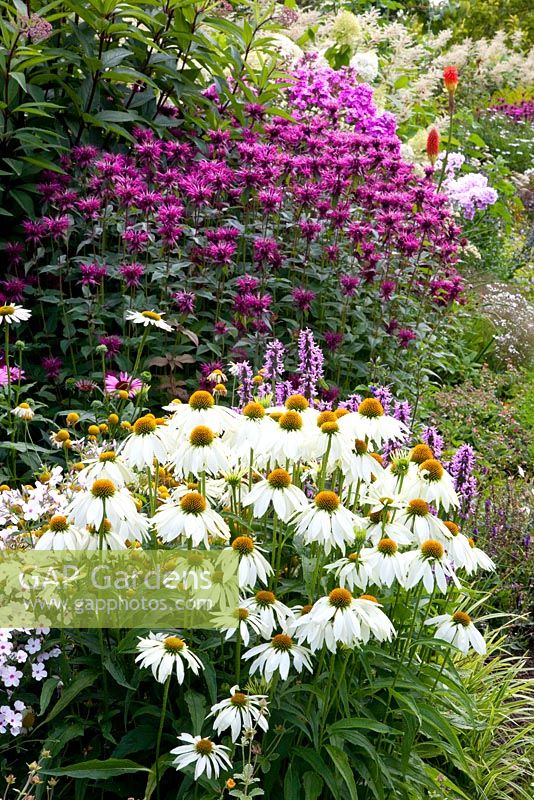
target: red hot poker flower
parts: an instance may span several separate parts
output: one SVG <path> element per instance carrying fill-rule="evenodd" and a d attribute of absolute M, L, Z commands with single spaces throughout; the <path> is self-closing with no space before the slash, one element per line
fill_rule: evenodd
<path fill-rule="evenodd" d="M 429 132 L 427 137 L 426 150 L 430 162 L 433 166 L 436 160 L 439 153 L 440 145 L 440 138 L 438 130 L 434 127 L 432 127 Z"/>
<path fill-rule="evenodd" d="M 446 66 L 443 71 L 443 78 L 445 87 L 450 94 L 454 95 L 457 89 L 459 81 L 458 70 L 456 66 Z"/>

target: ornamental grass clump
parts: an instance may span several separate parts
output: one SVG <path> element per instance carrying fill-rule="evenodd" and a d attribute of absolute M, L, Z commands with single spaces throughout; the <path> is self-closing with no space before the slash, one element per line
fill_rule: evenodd
<path fill-rule="evenodd" d="M 272 392 L 253 391 L 240 408 L 225 406 L 204 388 L 193 392 L 187 403 L 169 403 L 162 418 L 138 411 L 121 435 L 123 442 L 75 440 L 68 455 L 77 465 L 56 472 L 42 489 L 1 487 L 0 506 L 7 548 L 55 547 L 75 525 L 69 546 L 109 548 L 163 549 L 171 560 L 181 553 L 192 563 L 208 549 L 221 565 L 228 552 L 238 556 L 239 604 L 230 616 L 212 615 L 212 630 L 110 631 L 96 643 L 87 632 L 65 631 L 64 644 L 72 655 L 90 643 L 102 658 L 91 681 L 105 669 L 104 694 L 96 693 L 90 702 L 101 712 L 83 715 L 84 737 L 96 736 L 104 702 L 122 713 L 108 715 L 107 723 L 120 752 L 128 752 L 133 730 L 145 743 L 128 770 L 156 764 L 149 779 L 162 798 L 178 788 L 184 797 L 216 798 L 230 785 L 243 798 L 254 794 L 297 796 L 302 781 L 315 787 L 320 797 L 378 797 L 390 790 L 400 797 L 437 790 L 443 783 L 470 797 L 472 764 L 465 756 L 461 742 L 479 730 L 475 701 L 465 688 L 470 678 L 458 667 L 469 653 L 485 654 L 485 625 L 474 582 L 481 573 L 494 570 L 493 562 L 462 530 L 469 510 L 456 489 L 464 491 L 467 451 L 461 449 L 448 468 L 431 448 L 410 431 L 404 408 L 385 387 L 373 387 L 374 395 L 327 404 L 316 400 L 317 364 L 301 362 L 300 373 L 308 396 L 289 388 L 282 374 L 273 379 Z M 152 464 L 130 456 L 138 440 L 158 433 L 166 454 L 153 454 Z M 309 331 L 301 333 L 301 348 L 313 362 L 320 354 Z M 10 684 L 16 668 L 8 652 L 2 673 Z M 425 439 L 442 447 L 434 432 L 425 431 Z M 230 384 L 222 369 L 213 379 Z"/>

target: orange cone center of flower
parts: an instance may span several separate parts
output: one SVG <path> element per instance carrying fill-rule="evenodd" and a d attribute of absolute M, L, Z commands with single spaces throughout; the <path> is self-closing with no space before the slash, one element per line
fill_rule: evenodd
<path fill-rule="evenodd" d="M 356 439 L 354 443 L 354 450 L 355 448 L 357 454 L 359 455 L 363 455 L 367 453 L 368 447 L 366 442 L 362 440 L 358 439 Z"/>
<path fill-rule="evenodd" d="M 211 754 L 213 750 L 213 744 L 210 739 L 205 738 L 199 740 L 195 745 L 195 749 L 200 755 L 205 756 Z"/>
<path fill-rule="evenodd" d="M 179 653 L 183 649 L 185 645 L 184 641 L 178 637 L 174 636 L 170 636 L 163 639 L 163 644 L 166 651 L 173 654 Z"/>
<path fill-rule="evenodd" d="M 251 538 L 247 536 L 240 536 L 235 539 L 232 543 L 232 548 L 236 551 L 242 555 L 247 555 L 251 553 L 254 549 L 254 544 Z"/>
<path fill-rule="evenodd" d="M 321 425 L 320 430 L 326 434 L 331 435 L 339 431 L 339 427 L 336 421 L 327 421 Z"/>
<path fill-rule="evenodd" d="M 452 618 L 454 623 L 459 624 L 466 627 L 471 623 L 471 618 L 466 612 L 458 611 L 454 613 Z"/>
<path fill-rule="evenodd" d="M 411 500 L 408 505 L 408 511 L 411 515 L 420 516 L 426 516 L 429 512 L 429 505 L 425 500 L 418 498 Z"/>
<path fill-rule="evenodd" d="M 359 599 L 364 600 L 370 601 L 371 602 L 378 603 L 378 601 L 376 597 L 372 595 L 368 594 L 362 594 Z"/>
<path fill-rule="evenodd" d="M 444 473 L 443 467 L 440 462 L 435 459 L 429 459 L 420 464 L 420 470 L 427 472 L 426 476 L 428 480 L 433 481 L 439 481 L 442 477 Z"/>
<path fill-rule="evenodd" d="M 367 398 L 362 401 L 358 407 L 358 412 L 363 416 L 370 418 L 376 418 L 384 415 L 384 409 L 380 401 L 375 398 Z"/>
<path fill-rule="evenodd" d="M 301 429 L 303 425 L 303 421 L 298 411 L 291 410 L 282 414 L 278 422 L 281 428 L 286 431 L 297 431 Z"/>
<path fill-rule="evenodd" d="M 0 316 L 4 317 L 12 315 L 15 311 L 16 310 L 14 306 L 10 306 L 8 305 L 6 306 L 0 306 Z"/>
<path fill-rule="evenodd" d="M 430 539 L 424 542 L 421 546 L 421 551 L 424 556 L 428 558 L 438 559 L 438 560 L 442 558 L 444 553 L 444 547 L 439 541 Z"/>
<path fill-rule="evenodd" d="M 61 532 L 67 530 L 69 526 L 68 522 L 66 517 L 62 515 L 55 515 L 50 519 L 49 528 L 55 532 Z"/>
<path fill-rule="evenodd" d="M 235 692 L 231 697 L 231 704 L 235 706 L 242 707 L 246 705 L 248 700 L 247 695 L 241 692 Z"/>
<path fill-rule="evenodd" d="M 355 562 L 357 562 L 360 558 L 360 554 L 357 552 L 353 552 L 355 553 L 350 553 L 348 556 L 348 560 L 354 563 Z"/>
<path fill-rule="evenodd" d="M 265 410 L 263 406 L 259 403 L 255 402 L 249 402 L 243 409 L 242 414 L 247 418 L 256 420 L 261 419 L 265 416 Z"/>
<path fill-rule="evenodd" d="M 235 613 L 235 616 L 241 621 L 248 619 L 249 615 L 249 613 L 248 609 L 244 608 L 238 608 Z"/>
<path fill-rule="evenodd" d="M 112 480 L 106 479 L 99 479 L 94 481 L 91 489 L 92 495 L 101 499 L 105 499 L 113 497 L 116 491 L 116 488 Z"/>
<path fill-rule="evenodd" d="M 315 498 L 315 503 L 318 508 L 322 510 L 325 510 L 331 513 L 338 509 L 340 505 L 340 500 L 337 494 L 332 491 L 326 490 L 318 493 Z"/>
<path fill-rule="evenodd" d="M 215 433 L 207 426 L 197 426 L 191 431 L 189 439 L 192 445 L 198 447 L 202 447 L 211 445 L 215 437 Z"/>
<path fill-rule="evenodd" d="M 343 588 L 336 588 L 330 592 L 329 597 L 330 605 L 340 609 L 349 607 L 353 599 L 352 593 L 348 590 Z"/>
<path fill-rule="evenodd" d="M 112 462 L 116 460 L 116 453 L 113 451 L 104 451 L 106 452 L 102 452 L 99 456 L 99 461 L 102 462 Z"/>
<path fill-rule="evenodd" d="M 337 419 L 339 419 L 345 416 L 350 413 L 347 409 L 343 408 L 339 408 L 334 412 Z"/>
<path fill-rule="evenodd" d="M 207 506 L 205 498 L 199 492 L 192 492 L 183 496 L 180 500 L 180 506 L 185 513 L 192 514 L 198 514 L 204 512 Z"/>
<path fill-rule="evenodd" d="M 159 313 L 151 311 L 145 311 L 141 312 L 142 316 L 148 319 L 155 321 L 159 321 L 161 320 L 161 316 Z"/>
<path fill-rule="evenodd" d="M 424 444 L 417 444 L 412 450 L 410 456 L 411 461 L 417 464 L 422 464 L 424 461 L 435 458 L 432 449 L 428 445 Z"/>
<path fill-rule="evenodd" d="M 398 548 L 397 543 L 393 540 L 389 538 L 385 537 L 378 542 L 377 548 L 379 552 L 388 555 L 393 555 L 397 552 Z"/>
<path fill-rule="evenodd" d="M 202 410 L 207 409 L 213 407 L 215 402 L 213 396 L 207 391 L 203 390 L 199 390 L 194 392 L 191 396 L 189 402 L 190 407 L 196 410 Z"/>
<path fill-rule="evenodd" d="M 133 426 L 133 430 L 136 435 L 147 435 L 152 433 L 157 429 L 157 423 L 154 417 L 148 416 L 143 416 L 136 421 Z"/>
<path fill-rule="evenodd" d="M 276 634 L 272 639 L 272 645 L 275 650 L 282 651 L 287 651 L 291 649 L 293 645 L 293 640 L 289 635 L 285 634 Z"/>
<path fill-rule="evenodd" d="M 317 420 L 317 425 L 320 429 L 325 422 L 336 422 L 337 418 L 334 412 L 328 411 L 323 411 L 318 415 Z"/>
<path fill-rule="evenodd" d="M 285 406 L 288 410 L 301 411 L 306 410 L 309 406 L 309 402 L 304 396 L 299 394 L 295 394 L 288 397 L 285 402 Z"/>
<path fill-rule="evenodd" d="M 289 487 L 292 481 L 290 476 L 288 472 L 284 469 L 278 468 L 269 473 L 267 479 L 271 487 L 274 488 L 281 489 Z"/>
<path fill-rule="evenodd" d="M 443 523 L 450 533 L 454 536 L 458 535 L 458 534 L 460 530 L 459 526 L 455 523 L 451 521 L 444 521 L 444 523 Z"/>
<path fill-rule="evenodd" d="M 264 606 L 271 605 L 275 603 L 276 599 L 275 595 L 271 592 L 263 590 L 259 590 L 255 596 L 256 600 L 259 605 Z"/>

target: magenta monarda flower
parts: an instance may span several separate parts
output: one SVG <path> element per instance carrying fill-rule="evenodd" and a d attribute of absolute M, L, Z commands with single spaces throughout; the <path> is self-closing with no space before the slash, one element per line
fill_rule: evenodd
<path fill-rule="evenodd" d="M 115 395 L 120 391 L 124 391 L 128 392 L 128 397 L 131 399 L 135 397 L 143 387 L 143 383 L 140 379 L 132 377 L 126 372 L 121 372 L 117 375 L 110 373 L 106 374 L 105 381 L 105 392 L 111 395 Z"/>
<path fill-rule="evenodd" d="M 119 273 L 127 288 L 136 288 L 140 286 L 142 277 L 143 277 L 145 270 L 143 265 L 137 262 L 126 264 L 119 265 Z"/>
<path fill-rule="evenodd" d="M 63 365 L 62 358 L 51 356 L 43 358 L 41 363 L 46 375 L 49 380 L 54 381 L 59 377 L 60 371 Z"/>
<path fill-rule="evenodd" d="M 122 346 L 122 340 L 120 336 L 114 335 L 104 335 L 99 337 L 99 344 L 106 346 L 107 349 L 106 356 L 107 359 L 111 359 L 119 353 Z"/>
<path fill-rule="evenodd" d="M 82 285 L 100 286 L 104 278 L 107 274 L 107 266 L 104 264 L 92 263 L 90 264 L 82 264 L 80 267 L 80 271 L 82 278 Z"/>

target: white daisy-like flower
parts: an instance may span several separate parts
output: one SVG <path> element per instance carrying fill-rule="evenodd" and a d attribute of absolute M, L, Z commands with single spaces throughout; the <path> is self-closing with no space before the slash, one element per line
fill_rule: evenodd
<path fill-rule="evenodd" d="M 232 543 L 230 549 L 239 554 L 238 580 L 240 589 L 254 588 L 257 582 L 267 585 L 269 578 L 274 572 L 270 564 L 262 554 L 261 548 L 257 546 L 251 537 L 247 536 L 238 536 Z"/>
<path fill-rule="evenodd" d="M 242 501 L 242 505 L 246 507 L 251 505 L 254 518 L 262 517 L 271 505 L 281 521 L 286 522 L 297 512 L 304 510 L 308 505 L 308 501 L 303 491 L 292 484 L 292 478 L 286 470 L 278 468 L 269 473 L 266 479 L 259 480 L 245 496 Z"/>
<path fill-rule="evenodd" d="M 437 506 L 441 505 L 447 512 L 451 506 L 459 507 L 459 499 L 454 487 L 454 483 L 450 474 L 446 471 L 441 463 L 435 459 L 428 459 L 419 465 L 417 471 L 414 475 L 413 481 L 409 489 L 412 496 L 416 495 Z"/>
<path fill-rule="evenodd" d="M 181 477 L 186 477 L 191 474 L 199 476 L 203 473 L 210 475 L 216 475 L 230 470 L 229 460 L 213 429 L 200 424 L 189 433 L 187 442 L 181 443 L 170 459 L 177 475 Z"/>
<path fill-rule="evenodd" d="M 450 561 L 446 555 L 443 544 L 437 540 L 429 539 L 422 543 L 418 549 L 403 554 L 406 571 L 406 576 L 404 586 L 408 589 L 412 588 L 422 581 L 427 592 L 431 593 L 436 585 L 443 594 L 447 591 L 447 578 L 452 579 L 456 586 L 460 586 L 454 570 Z"/>
<path fill-rule="evenodd" d="M 409 528 L 397 521 L 395 516 L 402 505 L 402 501 L 398 495 L 390 494 L 383 494 L 383 487 L 371 484 L 366 493 L 361 499 L 361 504 L 370 506 L 366 526 L 368 539 L 375 545 L 384 537 L 391 538 L 399 545 L 405 545 L 413 542 L 414 537 Z"/>
<path fill-rule="evenodd" d="M 481 549 L 477 547 L 474 539 L 469 538 L 468 541 L 470 547 L 471 563 L 472 564 L 464 566 L 468 575 L 475 573 L 479 568 L 485 571 L 495 571 L 495 564 L 489 556 Z"/>
<path fill-rule="evenodd" d="M 202 544 L 209 550 L 210 544 L 209 537 L 216 537 L 228 542 L 230 535 L 230 531 L 224 519 L 216 512 L 209 508 L 206 500 L 199 492 L 188 492 L 181 497 L 178 504 L 168 501 L 161 505 L 152 519 L 159 537 L 165 542 L 173 541 L 179 538 L 184 542 L 190 542 L 194 548 Z"/>
<path fill-rule="evenodd" d="M 299 642 L 306 642 L 313 653 L 325 645 L 331 652 L 336 653 L 338 642 L 350 648 L 354 648 L 361 639 L 361 627 L 359 618 L 352 611 L 354 600 L 352 593 L 347 588 L 336 588 L 327 595 L 316 601 L 309 612 L 298 619 L 292 624 L 292 630 Z"/>
<path fill-rule="evenodd" d="M 364 594 L 354 600 L 353 612 L 358 616 L 361 626 L 361 636 L 364 643 L 368 642 L 371 635 L 375 637 L 378 641 L 391 641 L 396 634 L 395 628 L 388 617 L 382 610 L 381 606 L 373 595 Z"/>
<path fill-rule="evenodd" d="M 408 428 L 401 422 L 392 417 L 385 414 L 382 404 L 375 398 L 366 398 L 360 404 L 357 411 L 343 416 L 340 420 L 340 428 L 353 438 L 373 442 L 376 446 L 380 447 L 383 441 L 396 440 L 403 440 L 409 433 Z"/>
<path fill-rule="evenodd" d="M 268 682 L 271 678 L 277 670 L 283 680 L 287 680 L 291 666 L 300 674 L 305 668 L 312 673 L 311 654 L 310 650 L 296 643 L 288 634 L 281 633 L 274 636 L 270 642 L 255 646 L 243 654 L 243 660 L 254 659 L 249 667 L 251 676 L 256 672 L 260 672 Z"/>
<path fill-rule="evenodd" d="M 161 318 L 165 315 L 151 310 L 146 310 L 141 312 L 130 310 L 128 310 L 125 315 L 125 319 L 136 324 L 141 324 L 145 327 L 152 326 L 168 332 L 172 331 L 172 327 Z"/>
<path fill-rule="evenodd" d="M 210 506 L 224 506 L 229 505 L 229 498 L 225 496 L 226 483 L 224 478 L 218 479 L 211 479 L 207 478 L 205 482 L 205 496 Z M 177 486 L 172 488 L 170 496 L 175 503 L 180 501 L 183 496 L 193 491 L 198 491 L 199 487 L 199 483 L 195 481 L 182 483 Z"/>
<path fill-rule="evenodd" d="M 291 609 L 276 598 L 275 594 L 266 590 L 259 590 L 253 597 L 242 600 L 242 606 L 248 610 L 253 614 L 259 616 L 266 637 L 271 636 L 273 631 L 276 627 L 286 628 L 288 622 L 292 621 L 294 617 L 292 609 Z"/>
<path fill-rule="evenodd" d="M 266 453 L 272 462 L 282 465 L 286 465 L 288 461 L 293 463 L 307 457 L 309 446 L 309 437 L 305 429 L 305 424 L 302 414 L 295 410 L 289 410 L 280 415 L 274 428 L 270 439 L 266 444 Z"/>
<path fill-rule="evenodd" d="M 228 620 L 229 616 L 227 613 L 213 615 L 212 620 L 215 627 L 220 630 L 225 631 L 225 640 L 229 640 L 238 632 L 241 639 L 245 646 L 248 646 L 250 639 L 250 631 L 266 639 L 272 631 L 266 631 L 262 618 L 259 614 L 252 611 L 244 606 L 235 609 L 231 615 L 235 620 L 235 625 L 231 625 Z"/>
<path fill-rule="evenodd" d="M 241 414 L 233 420 L 234 424 L 226 428 L 226 432 L 223 440 L 227 447 L 234 453 L 237 460 L 249 461 L 251 450 L 257 455 L 261 455 L 264 448 L 263 443 L 276 429 L 276 423 L 267 415 L 263 406 L 257 402 L 249 402 L 242 410 Z"/>
<path fill-rule="evenodd" d="M 183 683 L 185 676 L 185 666 L 197 676 L 204 667 L 201 661 L 188 647 L 184 640 L 176 635 L 159 632 L 155 634 L 150 632 L 148 637 L 140 637 L 136 648 L 139 652 L 135 660 L 142 668 L 151 668 L 154 678 L 160 683 L 164 683 L 174 670 L 179 684 Z"/>
<path fill-rule="evenodd" d="M 213 727 L 218 735 L 230 728 L 232 741 L 236 742 L 244 730 L 252 730 L 259 726 L 265 733 L 269 727 L 267 718 L 268 712 L 268 695 L 250 695 L 240 691 L 239 685 L 230 688 L 230 697 L 212 706 L 207 718 L 214 716 Z"/>
<path fill-rule="evenodd" d="M 183 744 L 169 751 L 176 757 L 172 763 L 177 769 L 181 770 L 190 765 L 195 764 L 194 778 L 195 782 L 204 772 L 208 779 L 218 778 L 221 771 L 231 770 L 232 766 L 228 753 L 230 749 L 225 746 L 216 744 L 209 738 L 184 733 L 177 737 Z"/>
<path fill-rule="evenodd" d="M 355 539 L 354 528 L 361 521 L 350 511 L 342 506 L 338 495 L 331 491 L 321 491 L 315 497 L 312 505 L 295 515 L 291 522 L 296 526 L 296 532 L 302 535 L 306 544 L 316 542 L 320 544 L 327 556 L 333 547 L 337 547 L 344 553 L 348 544 L 354 544 Z"/>
<path fill-rule="evenodd" d="M 0 306 L 0 324 L 4 322 L 9 325 L 12 324 L 18 324 L 21 322 L 26 321 L 30 318 L 32 313 L 29 309 L 24 309 L 21 305 L 12 304 L 10 305 L 4 305 Z"/>
<path fill-rule="evenodd" d="M 439 517 L 431 513 L 428 502 L 420 498 L 415 498 L 408 501 L 405 507 L 397 513 L 395 520 L 413 532 L 416 540 L 420 543 L 428 539 L 435 539 L 447 544 L 451 537 L 450 532 Z"/>
<path fill-rule="evenodd" d="M 310 406 L 308 399 L 301 394 L 294 394 L 287 397 L 283 405 L 277 406 L 272 406 L 267 409 L 269 414 L 280 415 L 289 411 L 295 411 L 302 415 L 302 417 L 307 427 L 313 425 L 315 426 L 322 412 Z"/>
<path fill-rule="evenodd" d="M 104 550 L 119 551 L 127 549 L 126 541 L 128 540 L 128 533 L 122 529 L 114 530 L 109 520 L 104 519 L 98 531 L 92 526 L 88 527 L 86 530 L 89 535 L 89 541 L 84 549 L 91 551 L 95 551 L 101 548 Z"/>
<path fill-rule="evenodd" d="M 126 487 L 118 487 L 111 479 L 97 479 L 92 484 L 90 489 L 78 492 L 65 510 L 66 515 L 72 517 L 74 524 L 80 527 L 91 526 L 98 532 L 104 520 L 108 519 L 113 530 L 124 539 L 132 539 L 149 540 L 149 522 L 143 515 L 139 514 L 133 499 Z"/>
<path fill-rule="evenodd" d="M 210 392 L 203 390 L 193 392 L 187 404 L 173 401 L 162 408 L 172 413 L 168 423 L 170 429 L 180 434 L 189 435 L 193 429 L 199 426 L 206 426 L 219 435 L 224 431 L 234 426 L 240 418 L 238 414 L 231 409 L 216 404 L 213 396 Z"/>
<path fill-rule="evenodd" d="M 136 420 L 133 426 L 133 431 L 126 439 L 119 450 L 119 454 L 127 466 L 142 470 L 147 467 L 152 468 L 156 460 L 160 463 L 166 463 L 170 445 L 168 432 L 164 426 L 158 424 L 154 416 L 150 414 Z"/>
<path fill-rule="evenodd" d="M 373 457 L 369 451 L 368 445 L 363 439 L 355 439 L 353 445 L 353 449 L 349 451 L 343 462 L 343 469 L 348 476 L 351 482 L 355 482 L 359 480 L 367 484 L 371 482 L 372 477 L 379 478 L 383 475 L 384 469 L 379 459 Z"/>
<path fill-rule="evenodd" d="M 392 539 L 385 537 L 380 540 L 374 548 L 361 550 L 361 559 L 372 580 L 376 585 L 390 587 L 395 580 L 402 586 L 404 585 L 405 571 L 405 564 L 402 556 L 398 549 L 397 543 Z"/>
<path fill-rule="evenodd" d="M 132 483 L 134 478 L 130 469 L 123 463 L 114 450 L 104 450 L 99 454 L 97 458 L 89 459 L 85 462 L 86 466 L 78 473 L 78 480 L 81 486 L 85 486 L 98 479 L 110 479 L 118 486 L 123 486 Z"/>
<path fill-rule="evenodd" d="M 27 402 L 22 402 L 10 411 L 15 416 L 25 421 L 31 421 L 35 415 L 35 413 L 31 407 Z"/>
<path fill-rule="evenodd" d="M 370 577 L 365 564 L 362 559 L 360 553 L 354 552 L 345 557 L 343 557 L 332 563 L 325 565 L 324 570 L 329 573 L 333 573 L 341 588 L 348 588 L 352 593 L 357 588 L 364 592 L 367 587 Z"/>
<path fill-rule="evenodd" d="M 91 537 L 88 531 L 78 528 L 70 523 L 66 516 L 57 514 L 52 517 L 48 524 L 48 528 L 43 535 L 38 538 L 34 546 L 34 550 L 42 550 L 63 551 L 61 550 L 75 551 L 88 549 L 90 543 Z"/>
<path fill-rule="evenodd" d="M 457 611 L 452 614 L 445 614 L 426 620 L 424 624 L 429 625 L 437 624 L 437 628 L 434 635 L 436 639 L 440 639 L 448 642 L 460 650 L 463 654 L 467 654 L 471 646 L 478 653 L 482 655 L 486 654 L 486 644 L 484 639 L 473 623 L 470 616 L 466 613 L 462 611 Z"/>
<path fill-rule="evenodd" d="M 456 568 L 465 568 L 468 574 L 471 574 L 476 568 L 474 563 L 473 550 L 468 539 L 460 530 L 459 526 L 455 523 L 451 521 L 442 522 L 449 532 L 449 538 L 446 543 L 447 551 Z"/>
<path fill-rule="evenodd" d="M 330 474 L 337 467 L 343 466 L 349 461 L 351 453 L 350 447 L 345 434 L 341 432 L 338 421 L 335 417 L 334 419 L 327 419 L 321 423 L 320 428 L 316 425 L 310 436 L 309 454 L 312 458 L 321 462 L 321 469 L 325 471 L 325 474 Z M 325 415 L 324 411 L 318 418 L 317 422 L 321 422 Z"/>

